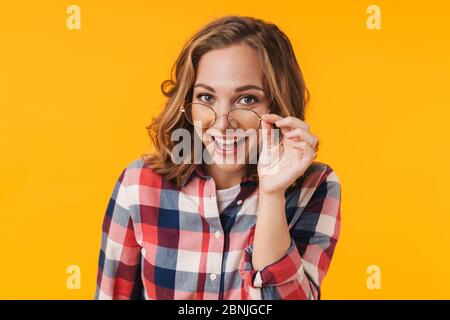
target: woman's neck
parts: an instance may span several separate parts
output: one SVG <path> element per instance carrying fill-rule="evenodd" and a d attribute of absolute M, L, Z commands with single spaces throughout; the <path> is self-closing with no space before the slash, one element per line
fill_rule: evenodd
<path fill-rule="evenodd" d="M 205 165 L 204 168 L 205 172 L 214 179 L 215 184 L 217 190 L 226 189 L 239 184 L 242 180 L 246 173 L 246 166 L 243 167 L 237 171 L 232 173 L 225 170 L 215 165 Z"/>

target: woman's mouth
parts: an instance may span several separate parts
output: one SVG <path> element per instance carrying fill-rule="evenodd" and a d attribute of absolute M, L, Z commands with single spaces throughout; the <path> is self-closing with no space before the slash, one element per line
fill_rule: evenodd
<path fill-rule="evenodd" d="M 242 146 L 245 141 L 245 137 L 227 137 L 229 138 L 224 137 L 212 136 L 212 140 L 214 141 L 215 150 L 224 155 L 232 155 L 236 154 L 239 147 Z"/>

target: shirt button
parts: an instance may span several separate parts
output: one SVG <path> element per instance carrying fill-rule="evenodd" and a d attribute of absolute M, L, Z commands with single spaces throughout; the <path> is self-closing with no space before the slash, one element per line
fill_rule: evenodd
<path fill-rule="evenodd" d="M 210 276 L 210 278 L 213 282 L 216 278 L 216 274 L 212 273 Z"/>
<path fill-rule="evenodd" d="M 215 233 L 215 237 L 218 238 L 220 238 L 221 234 L 221 232 L 220 231 L 216 231 Z"/>
<path fill-rule="evenodd" d="M 240 205 L 244 202 L 242 200 L 238 200 L 237 203 L 237 205 Z"/>

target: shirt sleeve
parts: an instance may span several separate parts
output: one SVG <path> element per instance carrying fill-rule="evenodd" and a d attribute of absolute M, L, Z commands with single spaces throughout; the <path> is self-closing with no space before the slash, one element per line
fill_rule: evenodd
<path fill-rule="evenodd" d="M 337 176 L 328 165 L 323 180 L 319 184 L 301 214 L 298 220 L 290 230 L 291 238 L 291 244 L 284 256 L 278 260 L 260 270 L 253 269 L 252 263 L 253 243 L 246 247 L 240 273 L 249 287 L 261 289 L 261 295 L 263 300 L 294 300 L 303 299 L 316 300 L 320 299 L 320 288 L 322 281 L 328 270 L 340 232 L 340 208 L 341 190 Z"/>
<path fill-rule="evenodd" d="M 141 248 L 136 239 L 130 212 L 127 194 L 126 169 L 124 169 L 116 182 L 103 220 L 101 245 L 99 257 L 95 299 L 101 300 L 122 299 L 142 299 L 142 282 L 140 276 L 140 262 Z"/>

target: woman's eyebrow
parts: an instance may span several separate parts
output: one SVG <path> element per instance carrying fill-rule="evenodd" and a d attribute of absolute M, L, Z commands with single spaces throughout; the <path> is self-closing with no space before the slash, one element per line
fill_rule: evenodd
<path fill-rule="evenodd" d="M 215 92 L 214 88 L 212 88 L 212 87 L 202 83 L 199 83 L 195 85 L 194 88 L 198 87 L 202 87 L 210 91 Z"/>
<path fill-rule="evenodd" d="M 264 93 L 265 93 L 264 89 L 255 85 L 244 85 L 246 86 L 242 86 L 235 89 L 235 91 L 237 91 L 238 92 L 247 90 L 252 89 L 256 89 L 262 91 Z"/>
<path fill-rule="evenodd" d="M 264 89 L 258 86 L 254 85 L 247 85 L 236 88 L 235 91 L 238 92 L 243 91 L 251 89 L 256 89 L 261 91 L 264 93 L 265 93 Z M 195 85 L 194 88 L 198 87 L 202 87 L 210 91 L 215 92 L 214 88 L 212 88 L 212 87 L 202 83 L 199 83 Z"/>

